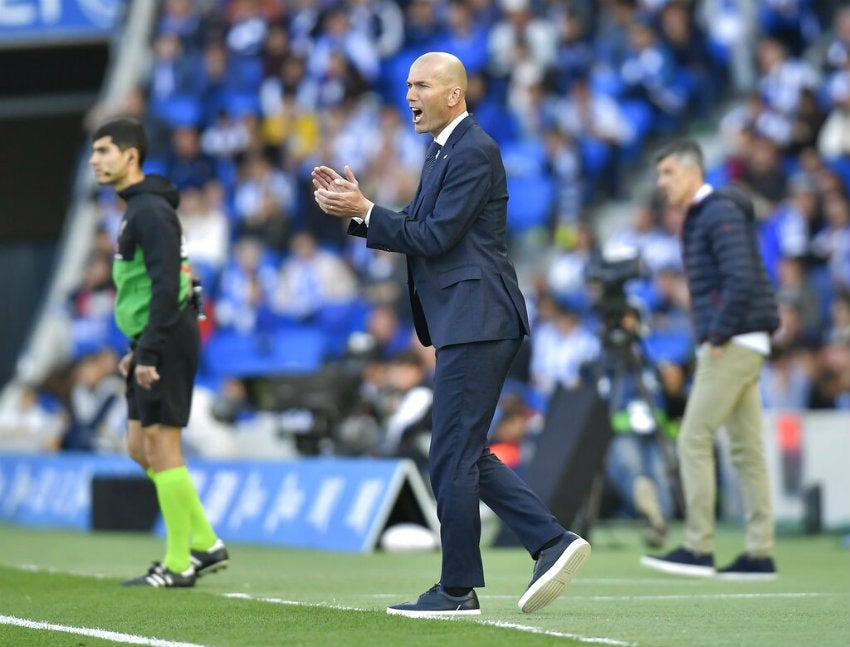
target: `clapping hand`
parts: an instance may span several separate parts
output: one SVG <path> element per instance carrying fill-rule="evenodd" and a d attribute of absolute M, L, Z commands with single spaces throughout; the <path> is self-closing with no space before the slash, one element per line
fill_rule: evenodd
<path fill-rule="evenodd" d="M 312 181 L 315 188 L 314 197 L 319 207 L 327 214 L 342 218 L 365 217 L 374 204 L 364 197 L 360 191 L 359 184 L 351 168 L 347 164 L 344 168 L 345 178 L 331 168 L 324 166 L 314 168 L 312 175 Z"/>
<path fill-rule="evenodd" d="M 312 172 L 312 179 L 315 189 L 324 189 L 324 190 L 341 192 L 344 190 L 341 184 L 335 184 L 335 180 L 343 180 L 342 176 L 333 169 L 326 166 L 320 166 L 314 168 Z"/>

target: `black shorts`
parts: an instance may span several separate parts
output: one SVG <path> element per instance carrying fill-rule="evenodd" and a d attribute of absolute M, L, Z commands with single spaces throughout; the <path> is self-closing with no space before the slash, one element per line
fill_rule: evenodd
<path fill-rule="evenodd" d="M 135 378 L 135 357 L 126 380 L 126 395 L 129 420 L 140 420 L 142 427 L 158 424 L 180 428 L 185 427 L 189 420 L 194 382 L 198 361 L 200 339 L 194 308 L 187 306 L 181 313 L 176 325 L 166 338 L 157 367 L 160 378 L 148 391 L 140 387 Z"/>

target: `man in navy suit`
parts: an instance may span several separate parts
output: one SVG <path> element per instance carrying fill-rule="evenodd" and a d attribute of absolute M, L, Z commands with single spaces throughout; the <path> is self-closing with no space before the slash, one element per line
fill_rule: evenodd
<path fill-rule="evenodd" d="M 476 123 L 466 110 L 467 73 L 454 55 L 433 51 L 419 57 L 410 67 L 407 96 L 416 133 L 429 133 L 433 139 L 413 202 L 399 213 L 374 204 L 363 195 L 349 166 L 344 167 L 345 178 L 324 165 L 313 170 L 315 198 L 321 209 L 332 216 L 353 218 L 348 232 L 365 238 L 369 247 L 407 254 L 409 292 L 417 334 L 422 344 L 436 346 L 432 432 L 429 466 L 441 527 L 442 565 L 440 582 L 413 601 L 389 607 L 387 613 L 416 617 L 470 615 L 481 614 L 474 588 L 484 586 L 480 541 L 479 498 L 515 532 L 535 561 L 532 581 L 518 603 L 523 612 L 532 612 L 554 601 L 589 555 L 591 545 L 576 534 L 566 531 L 531 489 L 488 449 L 487 435 L 508 371 L 529 328 L 525 303 L 506 246 L 506 175 L 497 145 Z"/>

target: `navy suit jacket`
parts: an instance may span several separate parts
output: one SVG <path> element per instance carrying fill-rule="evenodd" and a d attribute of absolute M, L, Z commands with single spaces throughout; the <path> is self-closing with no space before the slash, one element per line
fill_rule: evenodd
<path fill-rule="evenodd" d="M 528 316 L 514 267 L 508 256 L 506 223 L 508 196 L 505 171 L 497 144 L 481 129 L 470 115 L 458 124 L 439 154 L 436 166 L 419 188 L 412 202 L 400 212 L 374 205 L 368 227 L 353 220 L 348 233 L 366 237 L 368 247 L 407 254 L 408 285 L 416 331 L 421 343 L 438 348 L 453 344 L 518 338 L 529 332 Z"/>

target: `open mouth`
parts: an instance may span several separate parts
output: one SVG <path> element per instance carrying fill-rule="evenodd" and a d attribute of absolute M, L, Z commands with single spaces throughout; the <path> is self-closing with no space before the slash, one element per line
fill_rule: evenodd
<path fill-rule="evenodd" d="M 423 113 L 421 109 L 415 108 L 411 108 L 413 116 L 413 121 L 415 124 L 420 122 L 423 116 Z"/>

